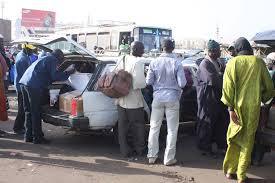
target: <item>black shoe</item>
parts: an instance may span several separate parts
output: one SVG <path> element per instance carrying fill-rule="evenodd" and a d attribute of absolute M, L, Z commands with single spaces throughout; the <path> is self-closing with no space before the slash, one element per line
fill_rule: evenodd
<path fill-rule="evenodd" d="M 1 130 L 0 131 L 0 138 L 2 138 L 6 136 L 6 132 Z"/>
<path fill-rule="evenodd" d="M 18 135 L 22 135 L 25 134 L 25 130 L 23 129 L 19 130 L 14 130 L 14 133 Z"/>
<path fill-rule="evenodd" d="M 0 134 L 5 134 L 8 133 L 2 130 L 0 130 Z"/>
<path fill-rule="evenodd" d="M 23 140 L 27 143 L 29 143 L 33 142 L 33 138 L 26 138 Z"/>
<path fill-rule="evenodd" d="M 218 158 L 217 154 L 211 151 L 203 151 L 202 154 L 203 156 L 207 156 L 213 158 L 213 159 L 217 159 Z"/>
<path fill-rule="evenodd" d="M 259 166 L 258 167 L 262 165 L 262 162 L 257 160 L 255 160 L 251 162 L 251 165 L 255 166 Z"/>
<path fill-rule="evenodd" d="M 145 149 L 139 152 L 136 152 L 136 156 L 142 157 L 147 155 L 147 150 Z"/>
<path fill-rule="evenodd" d="M 125 158 L 130 158 L 134 156 L 134 152 L 132 151 L 127 153 L 122 153 L 122 156 Z"/>
<path fill-rule="evenodd" d="M 38 139 L 34 139 L 33 142 L 35 144 L 50 144 L 50 140 L 45 139 L 47 138 L 42 137 Z"/>

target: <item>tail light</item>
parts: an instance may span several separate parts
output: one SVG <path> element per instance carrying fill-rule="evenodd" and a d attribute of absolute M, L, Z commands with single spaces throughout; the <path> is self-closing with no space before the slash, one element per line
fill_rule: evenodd
<path fill-rule="evenodd" d="M 72 116 L 76 116 L 77 117 L 82 116 L 84 115 L 83 110 L 83 101 L 82 97 L 74 97 L 76 98 L 72 98 L 71 103 L 71 114 Z"/>

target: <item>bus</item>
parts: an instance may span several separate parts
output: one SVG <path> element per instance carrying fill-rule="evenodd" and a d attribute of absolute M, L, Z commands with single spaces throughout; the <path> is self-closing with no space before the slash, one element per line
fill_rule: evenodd
<path fill-rule="evenodd" d="M 78 28 L 58 31 L 56 33 L 64 36 L 68 36 L 75 41 L 81 44 L 89 50 L 103 50 L 103 52 L 120 52 L 120 45 L 125 44 L 130 45 L 134 41 L 140 41 L 144 44 L 145 50 L 145 54 L 153 51 L 157 52 L 161 52 L 161 42 L 165 39 L 172 39 L 172 30 L 168 28 L 157 27 L 147 26 L 138 26 L 133 24 L 131 25 L 102 25 L 82 28 Z"/>

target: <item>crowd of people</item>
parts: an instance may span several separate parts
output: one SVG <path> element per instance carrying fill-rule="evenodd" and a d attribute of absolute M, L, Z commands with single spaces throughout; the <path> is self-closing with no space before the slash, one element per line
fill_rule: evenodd
<path fill-rule="evenodd" d="M 20 52 L 16 55 L 14 67 L 14 85 L 16 90 L 18 106 L 18 112 L 14 124 L 13 129 L 14 133 L 20 135 L 24 134 L 24 142 L 31 142 L 35 144 L 46 144 L 50 142 L 44 137 L 44 133 L 42 132 L 41 119 L 41 105 L 46 101 L 45 98 L 45 93 L 49 85 L 54 81 L 63 80 L 67 80 L 70 74 L 74 73 L 75 69 L 63 72 L 57 70 L 58 66 L 64 61 L 64 56 L 62 51 L 58 49 L 53 51 L 51 54 L 43 54 L 37 55 L 35 46 L 28 44 L 23 44 Z M 6 105 L 1 101 L 6 100 L 4 93 L 4 84 L 2 79 L 0 83 L 0 98 L 1 102 L 0 109 L 1 111 L 0 116 L 0 120 L 4 121 L 8 119 Z M 6 63 L 1 61 L 1 70 L 0 68 L 2 78 L 4 78 L 3 73 L 7 73 L 7 68 L 2 66 Z"/>
<path fill-rule="evenodd" d="M 237 179 L 239 183 L 247 182 L 246 172 L 251 160 L 251 154 L 254 146 L 255 136 L 259 120 L 261 102 L 265 102 L 275 96 L 274 87 L 270 74 L 274 77 L 274 71 L 269 73 L 263 60 L 253 55 L 253 50 L 249 42 L 244 38 L 239 38 L 229 49 L 232 59 L 226 64 L 219 59 L 221 55 L 220 44 L 214 40 L 210 40 L 207 45 L 207 55 L 199 65 L 197 73 L 197 96 L 198 110 L 197 114 L 198 120 L 197 126 L 198 148 L 205 155 L 213 156 L 224 155 L 223 172 L 228 179 Z M 135 41 L 131 45 L 131 54 L 124 57 L 123 62 L 118 62 L 116 70 L 124 69 L 132 75 L 132 86 L 128 95 L 117 99 L 118 109 L 118 129 L 120 150 L 122 155 L 126 157 L 136 156 L 143 156 L 147 152 L 148 164 L 155 164 L 159 155 L 159 136 L 164 116 L 166 117 L 167 131 L 166 146 L 163 163 L 168 166 L 176 164 L 176 147 L 179 124 L 179 112 L 182 89 L 187 85 L 187 80 L 181 60 L 173 53 L 175 47 L 173 40 L 165 39 L 162 45 L 164 52 L 150 63 L 148 71 L 145 76 L 144 56 L 144 46 L 142 42 Z M 45 55 L 38 58 L 32 63 L 30 56 L 33 52 L 33 47 L 29 45 L 24 45 L 21 51 L 17 54 L 15 62 L 15 77 L 14 82 L 17 94 L 18 104 L 18 112 L 13 129 L 16 134 L 24 134 L 24 141 L 36 144 L 50 143 L 44 136 L 41 126 L 41 114 L 40 107 L 43 102 L 43 91 L 54 81 L 67 79 L 75 70 L 61 72 L 57 68 L 64 60 L 64 56 L 61 50 L 55 50 L 49 55 Z M 150 129 L 148 140 L 148 148 L 146 148 L 144 113 L 144 98 L 141 90 L 150 85 L 153 89 L 153 99 L 151 108 Z M 0 121 L 7 120 L 7 111 L 5 102 L 4 82 L 7 66 L 5 61 L 0 55 Z M 213 150 L 212 143 L 217 145 L 218 151 Z M 132 136 L 132 142 L 127 139 Z"/>
<path fill-rule="evenodd" d="M 197 96 L 198 110 L 197 114 L 198 120 L 197 129 L 198 143 L 198 147 L 202 152 L 202 154 L 211 156 L 224 155 L 223 169 L 225 176 L 229 179 L 237 179 L 239 183 L 247 182 L 246 172 L 251 162 L 251 156 L 255 140 L 255 136 L 259 121 L 260 110 L 261 102 L 265 102 L 275 96 L 274 85 L 274 72 L 268 72 L 265 62 L 260 58 L 254 56 L 252 47 L 246 38 L 239 38 L 228 50 L 233 58 L 226 64 L 219 59 L 221 55 L 220 44 L 213 40 L 210 40 L 207 45 L 207 55 L 200 64 L 197 73 Z M 119 142 L 122 155 L 127 157 L 135 155 L 143 155 L 145 151 L 144 127 L 143 100 L 141 89 L 149 86 L 153 86 L 153 98 L 150 122 L 150 130 L 148 140 L 148 148 L 147 156 L 149 164 L 153 164 L 157 161 L 159 152 L 159 135 L 164 116 L 166 117 L 167 127 L 166 150 L 165 148 L 163 164 L 168 166 L 176 164 L 176 146 L 179 123 L 179 116 L 180 98 L 187 81 L 182 64 L 175 53 L 173 55 L 174 43 L 170 40 L 164 40 L 163 45 L 164 53 L 150 63 L 146 78 L 144 75 L 144 59 L 142 55 L 144 48 L 141 42 L 134 42 L 131 46 L 131 51 L 132 55 L 127 58 L 125 62 L 125 70 L 132 74 L 133 78 L 133 85 L 129 95 L 118 99 L 119 131 Z M 129 144 L 127 140 L 130 132 L 133 137 L 133 144 Z M 213 142 L 217 145 L 217 152 L 213 148 Z M 129 131 L 130 128 L 134 128 L 133 132 Z"/>

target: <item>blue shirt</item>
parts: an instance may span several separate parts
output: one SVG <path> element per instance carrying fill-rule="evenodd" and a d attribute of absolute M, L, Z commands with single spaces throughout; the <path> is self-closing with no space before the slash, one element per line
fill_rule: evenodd
<path fill-rule="evenodd" d="M 64 72 L 58 71 L 57 72 L 57 67 L 58 59 L 52 55 L 44 57 L 43 57 L 39 59 L 30 66 L 26 71 L 22 77 L 19 83 L 30 87 L 40 89 L 47 88 L 52 82 L 56 81 L 60 81 L 67 80 L 69 76 L 70 75 Z"/>
<path fill-rule="evenodd" d="M 146 80 L 147 85 L 151 85 L 153 86 L 154 94 L 153 93 L 154 100 L 156 100 L 160 102 L 175 102 L 179 100 L 180 100 L 181 94 L 181 89 L 182 87 L 183 89 L 186 84 L 186 80 L 184 70 L 182 65 L 181 64 L 180 60 L 178 60 L 174 54 L 162 54 L 161 56 L 154 60 L 150 63 L 149 68 L 147 75 Z"/>
<path fill-rule="evenodd" d="M 17 54 L 15 61 L 14 76 L 14 84 L 16 88 L 17 92 L 18 92 L 22 91 L 20 89 L 19 82 L 21 78 L 27 69 L 30 65 L 30 60 L 27 54 L 24 53 L 23 50 L 21 51 Z"/>

